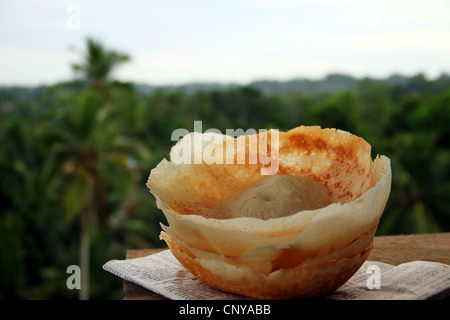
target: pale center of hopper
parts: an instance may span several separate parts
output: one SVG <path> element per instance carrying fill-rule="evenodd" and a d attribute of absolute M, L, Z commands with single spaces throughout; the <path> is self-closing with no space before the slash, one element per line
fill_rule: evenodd
<path fill-rule="evenodd" d="M 287 175 L 271 175 L 263 178 L 257 183 L 244 191 L 237 194 L 229 198 L 213 204 L 207 215 L 211 218 L 224 219 L 240 217 L 253 217 L 265 220 L 275 218 L 288 216 L 304 210 L 313 210 L 324 207 L 331 203 L 330 194 L 326 187 L 312 179 Z"/>

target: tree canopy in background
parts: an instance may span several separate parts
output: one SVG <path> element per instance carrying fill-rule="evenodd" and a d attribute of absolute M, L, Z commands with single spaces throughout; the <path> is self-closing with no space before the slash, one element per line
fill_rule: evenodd
<path fill-rule="evenodd" d="M 75 264 L 89 265 L 89 299 L 121 298 L 122 283 L 100 268 L 109 259 L 123 259 L 127 249 L 159 247 L 164 245 L 159 239 L 160 223 L 164 218 L 145 186 L 148 173 L 170 152 L 172 131 L 178 128 L 193 130 L 194 121 L 203 120 L 203 129 L 216 128 L 223 132 L 227 129 L 264 129 L 273 128 L 285 131 L 301 125 L 317 125 L 342 129 L 362 137 L 372 145 L 373 155 L 383 154 L 392 159 L 393 181 L 391 195 L 377 231 L 377 235 L 450 231 L 450 132 L 450 77 L 445 74 L 431 81 L 421 74 L 410 77 L 395 75 L 385 79 L 358 79 L 345 75 L 330 75 L 322 80 L 260 81 L 246 85 L 188 84 L 183 86 L 159 87 L 117 81 L 112 76 L 115 68 L 130 59 L 129 55 L 107 49 L 97 40 L 87 39 L 86 50 L 72 66 L 76 73 L 74 81 L 33 88 L 0 87 L 0 247 L 3 254 L 0 264 L 0 297 L 29 299 L 78 298 L 79 292 L 66 288 L 67 266 Z"/>

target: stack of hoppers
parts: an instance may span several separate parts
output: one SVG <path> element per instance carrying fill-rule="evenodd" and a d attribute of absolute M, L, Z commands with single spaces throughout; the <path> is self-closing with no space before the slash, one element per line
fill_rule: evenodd
<path fill-rule="evenodd" d="M 200 146 L 192 147 L 191 163 L 176 163 L 164 159 L 151 171 L 147 185 L 167 219 L 169 226 L 163 226 L 161 237 L 181 264 L 201 281 L 217 289 L 258 299 L 283 299 L 325 295 L 334 291 L 354 274 L 368 257 L 379 221 L 389 196 L 391 183 L 390 159 L 379 155 L 372 161 L 370 145 L 362 138 L 341 130 L 302 126 L 286 132 L 273 131 L 235 138 L 223 135 L 192 133 L 184 137 L 172 149 L 171 160 L 188 144 L 192 145 L 194 138 L 205 138 Z M 225 144 L 234 141 L 234 152 L 239 153 L 238 146 L 246 146 L 244 164 L 226 160 L 231 154 L 224 149 L 222 163 L 207 161 L 194 161 L 199 151 L 216 150 L 212 144 Z M 275 174 L 261 175 L 261 169 L 272 165 L 250 162 L 263 151 L 253 148 L 255 139 L 259 143 L 264 139 L 268 146 L 267 155 L 277 164 Z"/>

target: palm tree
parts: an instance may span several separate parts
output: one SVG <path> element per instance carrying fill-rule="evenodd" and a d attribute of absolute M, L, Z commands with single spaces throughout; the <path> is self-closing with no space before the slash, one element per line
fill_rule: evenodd
<path fill-rule="evenodd" d="M 110 78 L 113 71 L 115 69 L 120 65 L 130 60 L 129 55 L 113 50 L 106 49 L 100 41 L 88 37 L 86 40 L 86 52 L 78 52 L 81 58 L 81 62 L 72 64 L 72 68 L 76 73 L 81 75 L 81 80 L 86 82 L 90 86 L 106 94 L 107 88 L 111 83 L 115 83 Z"/>
<path fill-rule="evenodd" d="M 82 274 L 79 299 L 88 299 L 90 243 L 90 231 L 103 228 L 108 224 L 108 218 L 111 211 L 108 195 L 112 188 L 130 189 L 134 181 L 133 168 L 130 164 L 130 159 L 138 158 L 147 158 L 149 154 L 148 150 L 138 141 L 130 138 L 123 134 L 123 122 L 118 109 L 108 98 L 112 81 L 111 74 L 115 67 L 129 59 L 127 55 L 105 49 L 99 42 L 87 38 L 87 52 L 80 63 L 73 64 L 73 68 L 83 74 L 83 79 L 89 87 L 68 102 L 67 108 L 62 109 L 53 123 L 54 138 L 46 167 L 51 170 L 58 166 L 63 185 L 65 186 L 63 199 L 66 213 L 69 218 L 79 215 L 81 228 L 80 243 L 80 267 Z M 121 179 L 110 178 L 114 174 Z"/>

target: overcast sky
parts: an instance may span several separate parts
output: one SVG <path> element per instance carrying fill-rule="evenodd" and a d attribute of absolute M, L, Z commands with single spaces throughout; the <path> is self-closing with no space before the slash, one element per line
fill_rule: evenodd
<path fill-rule="evenodd" d="M 385 77 L 395 73 L 409 75 L 422 72 L 432 79 L 443 72 L 450 73 L 450 0 L 380 0 L 376 1 L 358 0 L 310 0 L 168 0 L 150 1 L 128 0 L 124 1 L 46 0 L 0 0 L 0 85 L 28 85 L 47 84 L 70 79 L 73 75 L 69 64 L 77 59 L 68 47 L 83 48 L 85 37 L 90 36 L 99 39 L 108 47 L 130 54 L 133 60 L 119 69 L 115 75 L 117 79 L 152 84 L 176 84 L 197 81 L 237 82 L 242 83 L 263 79 L 287 80 L 294 78 L 320 78 L 327 74 L 339 72 L 355 76 Z"/>

